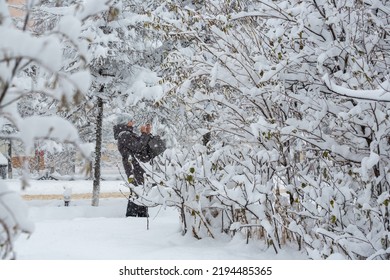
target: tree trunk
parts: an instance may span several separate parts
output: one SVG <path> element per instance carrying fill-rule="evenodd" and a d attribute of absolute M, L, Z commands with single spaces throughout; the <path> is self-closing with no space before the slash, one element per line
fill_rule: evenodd
<path fill-rule="evenodd" d="M 102 136 L 102 131 L 103 109 L 103 101 L 101 97 L 98 97 L 97 103 L 98 111 L 96 127 L 96 138 L 95 155 L 94 178 L 93 185 L 92 206 L 98 206 L 99 204 L 100 189 L 101 169 L 100 162 L 101 164 L 101 158 Z M 101 93 L 104 89 L 103 85 L 100 91 Z"/>
<path fill-rule="evenodd" d="M 202 144 L 205 146 L 207 146 L 211 139 L 211 134 L 212 133 L 208 132 L 207 133 L 203 135 L 202 140 Z M 212 118 L 210 114 L 206 113 L 203 117 L 203 119 L 209 123 L 210 121 L 211 123 Z M 209 126 L 209 124 L 206 125 Z"/>
<path fill-rule="evenodd" d="M 13 175 L 12 177 L 12 141 L 13 140 L 9 139 L 8 152 L 8 179 L 12 179 Z"/>

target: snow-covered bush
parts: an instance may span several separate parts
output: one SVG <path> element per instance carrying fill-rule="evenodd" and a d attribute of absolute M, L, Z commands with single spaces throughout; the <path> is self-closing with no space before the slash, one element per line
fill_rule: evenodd
<path fill-rule="evenodd" d="M 156 14 L 156 29 L 163 30 L 176 46 L 168 55 L 162 66 L 166 85 L 184 107 L 182 120 L 191 120 L 186 131 L 200 143 L 203 135 L 210 133 L 211 137 L 204 147 L 188 142 L 181 143 L 189 151 L 181 153 L 166 153 L 159 165 L 161 172 L 154 170 L 150 182 L 155 184 L 147 197 L 156 196 L 157 203 L 177 206 L 182 214 L 183 229 L 193 233 L 196 237 L 215 236 L 220 232 L 235 232 L 239 229 L 250 238 L 259 237 L 277 249 L 287 243 L 305 251 L 313 258 L 327 258 L 335 254 L 351 259 L 388 259 L 390 250 L 389 197 L 389 123 L 388 106 L 390 49 L 389 44 L 389 8 L 385 0 L 364 2 L 338 1 L 228 1 L 221 2 L 203 1 L 204 5 L 167 1 Z"/>
<path fill-rule="evenodd" d="M 234 235 L 237 231 L 243 233 L 249 239 L 259 235 L 266 240 L 268 245 L 274 245 L 275 251 L 282 241 L 282 229 L 279 215 L 274 208 L 283 209 L 282 200 L 288 200 L 281 195 L 281 186 L 272 181 L 272 165 L 279 159 L 276 152 L 257 152 L 250 147 L 237 149 L 230 146 L 219 146 L 212 152 L 202 145 L 195 145 L 190 151 L 167 150 L 159 160 L 158 168 L 148 169 L 148 180 L 152 186 L 143 197 L 142 201 L 148 205 L 148 201 L 166 206 L 174 206 L 180 211 L 183 229 L 183 234 L 190 232 L 199 239 L 207 236 L 216 237 L 222 233 Z"/>
<path fill-rule="evenodd" d="M 27 207 L 22 199 L 19 194 L 12 191 L 8 189 L 6 185 L 2 182 L 0 182 L 0 259 L 16 259 L 16 254 L 13 247 L 14 241 L 21 233 L 31 234 L 34 229 L 34 225 L 27 218 Z"/>

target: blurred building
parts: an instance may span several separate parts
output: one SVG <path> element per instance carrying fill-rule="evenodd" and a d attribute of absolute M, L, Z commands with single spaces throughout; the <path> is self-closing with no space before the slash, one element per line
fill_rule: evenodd
<path fill-rule="evenodd" d="M 7 0 L 7 2 L 10 8 L 9 7 L 10 12 L 13 17 L 19 17 L 23 16 L 24 13 L 23 8 L 24 4 L 25 6 L 25 0 Z"/>

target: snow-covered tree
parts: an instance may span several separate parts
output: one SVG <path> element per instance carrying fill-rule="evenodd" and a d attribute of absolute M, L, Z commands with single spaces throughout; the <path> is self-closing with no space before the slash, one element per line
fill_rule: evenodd
<path fill-rule="evenodd" d="M 88 50 L 79 38 L 80 28 L 82 22 L 105 6 L 104 1 L 87 1 L 80 5 L 78 9 L 70 10 L 62 16 L 61 20 L 51 32 L 43 33 L 32 32 L 29 28 L 30 16 L 34 1 L 27 1 L 25 15 L 22 25 L 15 26 L 8 12 L 6 1 L 0 0 L 0 68 L 0 118 L 1 124 L 10 123 L 16 128 L 17 133 L 0 135 L 4 139 L 21 139 L 26 153 L 32 153 L 36 139 L 53 139 L 58 141 L 71 143 L 79 148 L 87 157 L 89 153 L 88 146 L 84 145 L 80 139 L 76 128 L 66 120 L 57 116 L 23 115 L 20 110 L 21 101 L 25 96 L 37 94 L 59 100 L 65 104 L 71 104 L 86 92 L 90 85 L 90 74 L 85 60 Z M 3 183 L 0 187 L 0 254 L 1 258 L 16 258 L 13 249 L 13 243 L 16 236 L 22 232 L 31 232 L 32 228 L 26 220 L 26 213 L 22 211 L 23 203 L 16 193 L 12 194 Z M 72 61 L 63 54 L 68 45 L 69 41 L 73 41 L 76 51 Z M 27 182 L 23 180 L 25 188 Z"/>
<path fill-rule="evenodd" d="M 133 0 L 131 1 L 109 1 L 109 8 L 83 22 L 81 29 L 81 37 L 88 40 L 88 52 L 87 61 L 92 73 L 92 85 L 86 98 L 75 108 L 61 112 L 60 114 L 73 122 L 79 129 L 84 140 L 96 143 L 94 171 L 94 195 L 93 204 L 98 205 L 100 178 L 100 157 L 103 139 L 108 139 L 103 133 L 109 129 L 111 133 L 104 133 L 112 136 L 112 121 L 116 119 L 110 115 L 131 114 L 137 123 L 156 120 L 155 115 L 151 113 L 155 102 L 161 95 L 160 87 L 157 83 L 159 79 L 150 69 L 159 62 L 160 56 L 155 50 L 160 48 L 161 40 L 155 36 L 156 32 L 146 26 L 150 19 L 146 12 L 146 8 L 153 8 L 153 2 L 149 3 L 143 1 Z M 52 30 L 61 17 L 64 7 L 58 7 L 58 2 L 67 7 L 77 7 L 77 1 L 44 1 L 36 11 L 34 19 L 36 30 Z M 69 44 L 65 54 L 72 58 L 74 51 L 74 44 Z"/>
<path fill-rule="evenodd" d="M 145 102 L 153 102 L 160 98 L 161 92 L 157 76 L 148 69 L 148 60 L 144 57 L 157 47 L 154 37 L 145 31 L 142 24 L 149 19 L 143 13 L 143 7 L 148 4 L 141 1 L 114 1 L 109 10 L 98 17 L 91 20 L 84 32 L 85 36 L 95 36 L 89 47 L 92 55 L 90 66 L 93 77 L 90 97 L 96 98 L 97 105 L 96 132 L 95 170 L 94 180 L 93 205 L 98 205 L 100 182 L 100 157 L 102 144 L 103 108 L 104 104 L 111 114 L 122 114 L 130 112 L 131 108 L 138 107 L 133 117 L 135 121 L 145 121 L 141 116 L 137 116 L 142 111 L 140 103 Z"/>

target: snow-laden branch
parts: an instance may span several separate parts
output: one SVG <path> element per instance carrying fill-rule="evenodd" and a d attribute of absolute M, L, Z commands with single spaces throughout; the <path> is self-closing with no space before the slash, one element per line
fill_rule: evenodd
<path fill-rule="evenodd" d="M 323 80 L 329 90 L 339 95 L 346 97 L 363 100 L 371 101 L 386 102 L 390 102 L 390 84 L 389 80 L 387 80 L 381 84 L 379 88 L 374 90 L 354 90 L 350 89 L 337 85 L 331 81 L 329 75 L 327 74 L 323 76 Z"/>

